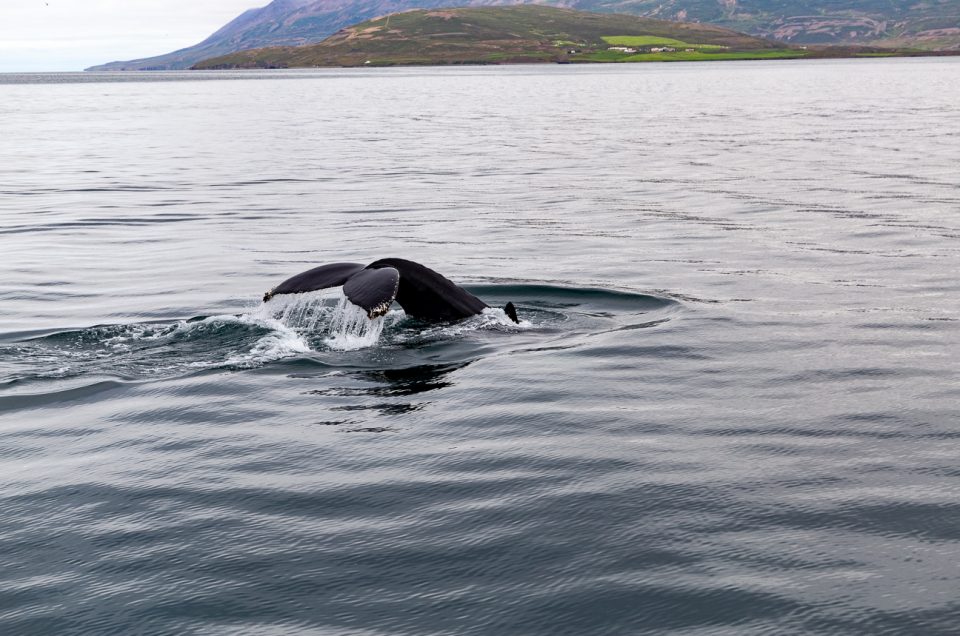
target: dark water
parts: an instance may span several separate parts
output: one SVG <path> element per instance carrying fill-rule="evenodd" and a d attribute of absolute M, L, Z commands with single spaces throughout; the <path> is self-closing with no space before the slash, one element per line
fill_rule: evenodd
<path fill-rule="evenodd" d="M 955 357 L 960 354 L 960 62 L 940 59 L 625 66 L 594 68 L 543 67 L 130 76 L 0 76 L 0 634 L 544 634 L 956 634 L 960 629 L 960 378 Z M 376 342 L 338 333 L 331 298 L 259 304 L 262 293 L 289 275 L 327 261 L 371 261 L 384 255 L 414 258 L 460 281 L 493 306 L 514 300 L 526 322 L 517 328 L 495 312 L 455 325 L 427 326 L 390 313 Z"/>

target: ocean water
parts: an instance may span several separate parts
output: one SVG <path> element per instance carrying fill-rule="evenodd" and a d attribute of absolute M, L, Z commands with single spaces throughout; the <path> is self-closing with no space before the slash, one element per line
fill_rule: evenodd
<path fill-rule="evenodd" d="M 228 634 L 473 635 L 956 634 L 960 629 L 960 169 L 960 63 L 953 59 L 906 59 L 117 75 L 5 75 L 0 83 L 0 634 Z M 290 275 L 329 261 L 369 262 L 388 255 L 415 259 L 467 287 L 495 309 L 457 324 L 423 325 L 395 309 L 374 324 L 357 319 L 335 290 L 261 303 L 263 293 Z M 514 301 L 524 322 L 513 326 L 496 307 Z"/>

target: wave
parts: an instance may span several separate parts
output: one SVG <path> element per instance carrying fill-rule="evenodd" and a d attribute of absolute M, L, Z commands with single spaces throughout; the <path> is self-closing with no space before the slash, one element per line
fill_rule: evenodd
<path fill-rule="evenodd" d="M 576 338 L 623 329 L 651 328 L 667 322 L 680 303 L 673 299 L 624 291 L 547 285 L 497 284 L 470 287 L 491 304 L 517 303 L 522 321 L 514 324 L 500 308 L 488 308 L 483 313 L 458 322 L 438 324 L 415 320 L 396 309 L 371 321 L 362 310 L 348 302 L 339 289 L 276 297 L 243 313 L 196 317 L 184 320 L 102 325 L 44 334 L 0 344 L 0 390 L 19 390 L 34 383 L 93 377 L 132 381 L 177 377 L 201 372 L 255 369 L 290 359 L 339 367 L 374 367 L 392 359 L 402 367 L 425 363 L 459 364 L 499 352 L 553 346 L 552 341 L 562 334 L 565 346 L 575 346 Z"/>

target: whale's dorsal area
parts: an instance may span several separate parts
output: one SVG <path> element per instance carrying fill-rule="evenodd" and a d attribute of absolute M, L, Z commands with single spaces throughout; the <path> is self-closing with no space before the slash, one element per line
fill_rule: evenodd
<path fill-rule="evenodd" d="M 365 266 L 354 263 L 335 263 L 314 268 L 287 279 L 264 296 L 264 302 L 277 295 L 300 293 L 341 286 L 347 299 L 367 312 L 369 318 L 385 315 L 394 299 L 407 315 L 426 321 L 449 321 L 461 319 L 481 313 L 488 305 L 469 292 L 435 271 L 419 263 L 399 258 L 384 258 Z M 516 321 L 515 312 L 509 316 Z"/>

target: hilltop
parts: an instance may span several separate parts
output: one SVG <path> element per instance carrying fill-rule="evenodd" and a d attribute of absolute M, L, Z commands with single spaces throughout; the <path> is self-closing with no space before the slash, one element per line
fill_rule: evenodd
<path fill-rule="evenodd" d="M 795 44 L 850 44 L 924 48 L 933 50 L 960 48 L 960 0 L 748 0 L 541 0 L 537 3 L 603 13 L 628 14 L 665 20 L 692 23 L 709 23 L 768 39 L 772 38 Z M 263 8 L 249 10 L 197 45 L 156 57 L 100 65 L 87 70 L 156 70 L 189 68 L 201 60 L 254 48 L 317 44 L 339 30 L 354 24 L 400 11 L 448 7 L 452 4 L 462 7 L 525 4 L 522 0 L 395 0 L 275 0 Z"/>
<path fill-rule="evenodd" d="M 613 14 L 598 14 L 533 5 L 511 7 L 420 10 L 390 15 L 346 28 L 319 44 L 299 47 L 277 47 L 238 52 L 204 61 L 194 67 L 200 69 L 248 68 L 272 68 L 412 64 L 486 64 L 493 63 L 642 61 L 676 54 L 685 59 L 761 58 L 804 55 L 799 51 L 785 51 L 779 44 L 711 25 L 680 23 Z"/>

